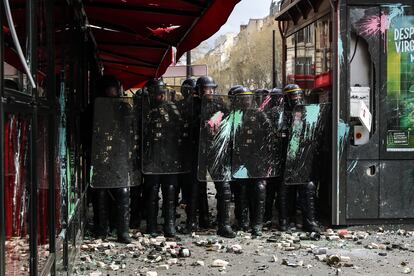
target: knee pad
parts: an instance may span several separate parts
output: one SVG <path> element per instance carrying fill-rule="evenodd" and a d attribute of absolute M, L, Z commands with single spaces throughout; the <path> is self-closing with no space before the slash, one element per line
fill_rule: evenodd
<path fill-rule="evenodd" d="M 119 188 L 118 193 L 121 197 L 122 196 L 129 197 L 130 195 L 130 188 Z"/>
<path fill-rule="evenodd" d="M 306 190 L 312 192 L 316 191 L 316 185 L 312 182 L 310 182 L 306 184 Z"/>
<path fill-rule="evenodd" d="M 257 197 L 260 199 L 264 199 L 266 196 L 266 182 L 261 180 L 257 182 L 255 186 L 256 194 L 257 192 Z"/>

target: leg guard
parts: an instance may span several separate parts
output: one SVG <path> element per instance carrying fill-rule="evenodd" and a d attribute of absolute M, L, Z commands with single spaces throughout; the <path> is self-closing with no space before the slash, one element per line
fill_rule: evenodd
<path fill-rule="evenodd" d="M 303 205 L 304 205 L 302 209 L 303 217 L 303 226 L 305 231 L 311 232 L 315 232 L 319 233 L 321 231 L 316 220 L 316 209 L 315 205 L 316 193 L 316 187 L 314 183 L 313 182 L 309 182 L 309 183 L 303 185 L 300 189 L 300 196 L 303 200 Z"/>
<path fill-rule="evenodd" d="M 208 202 L 207 191 L 207 183 L 205 182 L 201 182 L 199 186 L 199 196 L 198 200 L 199 216 L 199 224 L 200 228 L 208 229 L 211 228 L 211 222 L 210 218 Z"/>
<path fill-rule="evenodd" d="M 290 187 L 286 185 L 285 186 L 283 182 L 278 184 L 278 193 L 277 198 L 279 210 L 278 211 L 279 229 L 282 231 L 286 231 L 288 228 L 289 223 L 288 219 L 289 209 L 289 204 L 288 199 L 289 191 Z"/>
<path fill-rule="evenodd" d="M 131 239 L 129 235 L 129 231 L 130 211 L 129 207 L 130 199 L 130 192 L 129 188 L 118 188 L 112 189 L 114 195 L 117 202 L 118 217 L 117 226 L 117 233 L 118 241 L 124 243 L 130 243 Z"/>
<path fill-rule="evenodd" d="M 96 227 L 97 231 L 96 235 L 99 238 L 105 239 L 107 237 L 109 229 L 109 225 L 108 206 L 107 189 L 96 189 L 96 199 L 98 222 L 98 226 Z"/>
<path fill-rule="evenodd" d="M 252 226 L 252 234 L 256 236 L 261 236 L 262 234 L 262 230 L 264 211 L 265 207 L 266 191 L 266 180 L 257 180 L 254 186 L 254 203 L 253 212 L 252 219 L 253 217 Z"/>
<path fill-rule="evenodd" d="M 217 214 L 218 226 L 217 235 L 229 238 L 233 238 L 236 236 L 232 229 L 230 225 L 230 208 L 231 194 L 229 182 L 216 182 L 215 184 L 217 192 Z"/>
<path fill-rule="evenodd" d="M 157 230 L 158 204 L 158 193 L 160 184 L 159 183 L 160 177 L 155 175 L 145 175 L 144 190 L 144 198 L 146 199 L 145 206 L 146 211 L 147 215 L 147 233 L 153 235 L 157 236 Z"/>
<path fill-rule="evenodd" d="M 176 208 L 175 201 L 177 182 L 177 175 L 164 175 L 163 178 L 162 188 L 163 200 L 163 206 L 164 228 L 164 235 L 167 237 L 173 237 L 176 235 L 175 222 L 175 218 Z"/>

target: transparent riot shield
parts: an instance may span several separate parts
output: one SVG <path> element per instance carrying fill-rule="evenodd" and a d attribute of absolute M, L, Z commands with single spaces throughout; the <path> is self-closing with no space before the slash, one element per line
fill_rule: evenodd
<path fill-rule="evenodd" d="M 294 185 L 306 183 L 313 181 L 313 173 L 314 163 L 319 161 L 315 159 L 321 146 L 322 134 L 328 120 L 330 104 L 310 104 L 308 105 L 299 105 L 294 108 L 291 115 L 292 116 L 290 132 L 288 142 L 284 177 L 286 185 Z"/>
<path fill-rule="evenodd" d="M 277 105 L 271 95 L 260 96 L 250 95 L 237 95 L 232 101 L 232 111 L 238 116 L 234 116 L 233 129 L 234 138 L 233 139 L 232 164 L 232 176 L 234 179 L 253 178 L 264 178 L 275 177 L 279 175 L 281 161 L 280 157 L 281 145 L 281 140 L 278 132 L 280 128 L 281 120 L 280 118 L 283 114 L 283 106 Z"/>
<path fill-rule="evenodd" d="M 191 166 L 191 156 L 186 152 L 186 148 L 191 142 L 191 130 L 189 124 L 189 113 L 191 109 L 191 102 L 180 105 L 161 96 L 157 97 L 143 96 L 142 99 L 142 172 L 145 174 L 173 174 L 186 173 L 190 172 Z"/>
<path fill-rule="evenodd" d="M 222 181 L 231 179 L 231 148 L 233 133 L 233 123 L 236 117 L 240 117 L 239 113 L 231 111 L 231 104 L 228 96 L 220 95 L 206 95 L 201 99 L 200 118 L 199 147 L 198 148 L 198 179 L 201 181 Z"/>
<path fill-rule="evenodd" d="M 132 98 L 96 98 L 94 106 L 92 149 L 92 154 L 91 161 L 93 168 L 93 172 L 91 186 L 95 188 L 117 188 L 135 186 L 140 184 L 140 173 L 137 153 L 138 139 L 136 108 Z"/>

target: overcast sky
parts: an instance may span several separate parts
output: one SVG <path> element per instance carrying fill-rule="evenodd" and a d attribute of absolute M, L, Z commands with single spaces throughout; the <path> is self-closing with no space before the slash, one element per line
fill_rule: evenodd
<path fill-rule="evenodd" d="M 221 35 L 230 32 L 238 33 L 241 24 L 247 24 L 250 18 L 262 18 L 268 15 L 271 2 L 271 0 L 241 0 L 236 6 L 233 11 L 228 20 L 221 28 L 218 32 L 209 39 L 209 43 L 213 43 L 216 38 Z"/>

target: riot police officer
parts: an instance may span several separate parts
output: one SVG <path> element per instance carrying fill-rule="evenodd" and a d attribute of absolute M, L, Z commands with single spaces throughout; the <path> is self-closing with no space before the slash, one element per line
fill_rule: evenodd
<path fill-rule="evenodd" d="M 193 78 L 189 78 L 185 80 L 184 80 L 181 86 L 181 95 L 182 95 L 184 99 L 191 99 L 191 97 L 195 91 L 196 85 L 196 80 Z"/>
<path fill-rule="evenodd" d="M 303 230 L 310 232 L 320 232 L 320 229 L 316 221 L 315 214 L 315 205 L 316 187 L 314 183 L 312 181 L 304 183 L 297 183 L 300 185 L 294 185 L 290 186 L 285 184 L 279 185 L 278 193 L 279 211 L 279 226 L 282 231 L 288 230 L 289 218 L 294 220 L 295 213 L 297 193 L 301 202 L 301 206 L 303 217 Z M 293 111 L 295 107 L 304 103 L 304 91 L 296 84 L 288 84 L 283 90 L 285 101 L 284 123 L 285 143 L 285 154 L 287 150 L 288 137 L 292 134 L 289 130 L 293 120 Z M 285 171 L 285 173 L 285 183 L 288 176 Z"/>
<path fill-rule="evenodd" d="M 210 101 L 213 94 L 214 96 L 217 85 L 211 77 L 207 76 L 203 76 L 198 78 L 196 84 L 196 92 L 194 96 L 194 103 L 193 107 L 194 113 L 193 119 L 194 137 L 193 147 L 192 149 L 194 157 L 194 166 L 192 171 L 193 175 L 193 182 L 190 200 L 187 210 L 187 227 L 188 231 L 194 231 L 197 227 L 197 207 L 199 211 L 199 221 L 198 225 L 201 227 L 209 227 L 210 225 L 208 210 L 207 191 L 206 182 L 199 181 L 197 177 L 198 151 L 198 147 L 200 140 L 199 132 L 201 121 L 201 100 L 203 96 Z M 231 193 L 229 181 L 214 181 L 217 193 L 217 219 L 218 225 L 217 234 L 223 237 L 234 238 L 235 234 L 230 225 L 230 209 Z M 219 105 L 221 103 L 214 103 Z"/>
<path fill-rule="evenodd" d="M 148 95 L 147 99 L 143 99 L 143 143 L 142 148 L 143 152 L 142 156 L 144 179 L 144 194 L 147 217 L 147 232 L 153 236 L 157 235 L 158 197 L 159 189 L 161 185 L 163 204 L 162 208 L 164 220 L 164 235 L 167 237 L 172 237 L 176 235 L 175 222 L 175 192 L 177 185 L 177 174 L 184 171 L 180 153 L 182 149 L 182 143 L 185 132 L 182 131 L 183 124 L 183 120 L 177 106 L 172 102 L 166 100 L 166 89 L 165 84 L 162 80 L 156 79 L 150 79 L 146 84 L 145 89 Z"/>
<path fill-rule="evenodd" d="M 184 80 L 181 86 L 181 94 L 183 98 L 176 102 L 177 107 L 182 115 L 186 122 L 186 123 L 190 123 L 191 118 L 193 114 L 192 115 L 193 93 L 195 92 L 196 80 L 193 78 L 189 78 Z M 182 198 L 181 200 L 181 204 L 188 205 L 192 182 L 191 177 L 191 171 L 190 173 L 180 174 L 178 176 L 178 187 L 176 191 L 176 200 L 178 204 L 178 197 L 181 188 L 181 194 Z"/>
<path fill-rule="evenodd" d="M 246 185 L 242 185 L 239 181 L 233 179 L 230 183 L 232 192 L 234 195 L 234 213 L 237 223 L 237 228 L 243 231 L 248 231 L 249 227 L 249 215 L 248 217 L 249 211 L 248 209 L 249 205 L 247 199 L 246 191 L 247 187 Z M 228 90 L 228 95 L 232 104 L 234 104 L 234 96 L 239 93 L 245 91 L 244 85 L 236 85 L 232 87 Z"/>
<path fill-rule="evenodd" d="M 279 130 L 282 122 L 283 117 L 284 105 L 284 99 L 283 90 L 280 88 L 274 88 L 268 92 L 269 101 L 268 116 L 271 118 L 277 127 L 277 133 L 278 137 L 281 133 Z M 266 192 L 265 212 L 264 217 L 264 223 L 271 224 L 273 217 L 273 206 L 275 205 L 276 193 L 276 189 L 283 181 L 283 169 L 281 169 L 277 176 L 267 179 Z M 274 145 L 276 151 L 280 150 L 275 147 L 280 147 L 279 143 L 275 143 Z"/>
<path fill-rule="evenodd" d="M 239 224 L 244 231 L 249 226 L 247 214 L 249 214 L 250 224 L 253 236 L 262 236 L 263 217 L 264 213 L 266 192 L 266 180 L 257 176 L 265 177 L 266 170 L 256 168 L 265 168 L 262 163 L 267 163 L 265 159 L 270 156 L 260 156 L 262 153 L 269 152 L 266 148 L 271 143 L 264 143 L 271 129 L 271 123 L 264 110 L 260 108 L 262 103 L 262 98 L 257 96 L 246 88 L 242 87 L 234 91 L 235 97 L 233 105 L 234 109 L 242 112 L 241 126 L 234 130 L 236 136 L 234 140 L 232 158 L 233 166 L 238 168 L 242 167 L 246 173 L 239 175 L 239 170 L 233 174 L 237 189 L 237 193 L 235 203 L 239 205 L 238 209 Z"/>
<path fill-rule="evenodd" d="M 130 190 L 127 183 L 122 183 L 128 180 L 114 176 L 115 173 L 109 172 L 108 179 L 104 176 L 108 167 L 113 162 L 116 168 L 116 163 L 122 163 L 123 166 L 125 160 L 116 160 L 116 154 L 112 154 L 108 149 L 100 148 L 95 144 L 104 145 L 105 141 L 93 141 L 92 150 L 92 162 L 94 166 L 94 173 L 92 186 L 94 187 L 96 199 L 96 204 L 94 204 L 94 213 L 97 213 L 98 219 L 95 221 L 98 223 L 97 232 L 98 237 L 102 238 L 106 238 L 108 234 L 109 222 L 115 222 L 117 230 L 118 241 L 124 243 L 130 243 L 131 239 L 129 235 L 129 223 L 130 217 L 129 204 Z M 100 83 L 101 97 L 110 98 L 116 98 L 121 96 L 121 90 L 119 81 L 113 76 L 103 76 Z M 109 212 L 110 210 L 110 196 L 114 199 L 116 206 L 115 210 L 116 218 L 110 218 Z M 128 113 L 130 107 L 122 103 L 116 107 L 121 116 Z M 111 122 L 100 122 L 106 124 L 111 124 L 113 128 L 122 128 L 122 123 L 120 127 L 119 125 L 121 118 L 110 118 Z M 107 151 L 105 153 L 109 160 L 102 160 L 101 156 L 95 152 Z M 103 116 L 103 114 L 97 114 L 97 99 L 95 105 L 95 114 L 94 121 L 97 122 L 96 116 Z M 130 129 L 120 129 L 121 133 L 130 133 Z M 114 140 L 126 138 L 114 137 Z M 114 146 L 119 143 L 112 141 Z M 131 152 L 132 148 L 125 151 Z M 126 168 L 120 168 L 121 171 Z M 118 170 L 115 168 L 115 172 Z M 124 149 L 124 147 L 119 148 Z"/>

